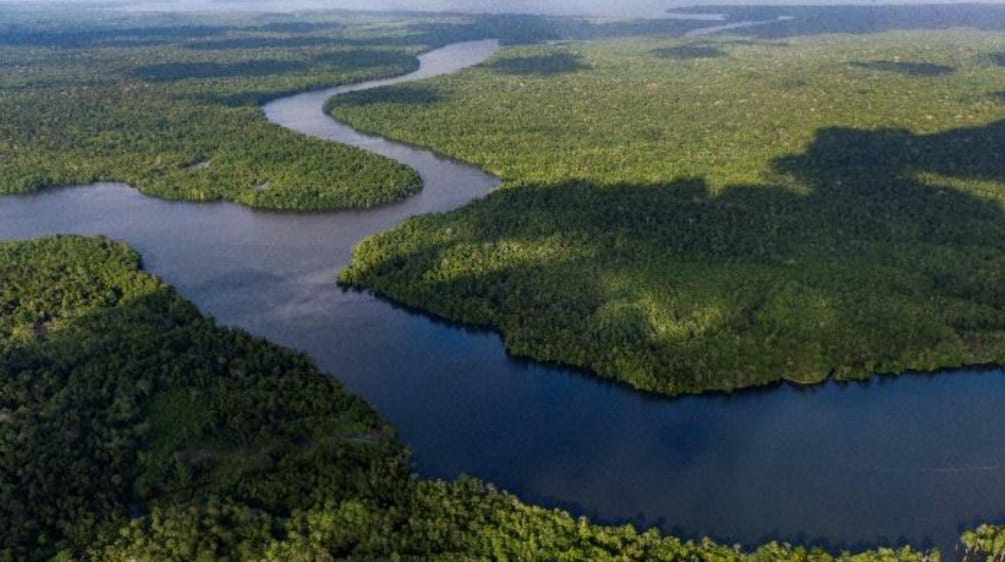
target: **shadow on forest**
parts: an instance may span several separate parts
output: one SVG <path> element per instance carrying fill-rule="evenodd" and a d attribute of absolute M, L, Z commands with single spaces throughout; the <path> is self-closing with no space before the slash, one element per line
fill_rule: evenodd
<path fill-rule="evenodd" d="M 688 31 L 703 26 L 704 22 L 662 18 L 609 21 L 597 21 L 585 18 L 505 14 L 483 16 L 473 23 L 461 24 L 429 23 L 409 26 L 409 32 L 415 34 L 429 44 L 437 44 L 448 38 L 453 41 L 481 39 L 489 37 L 497 38 L 504 44 L 517 44 L 566 39 L 583 40 L 630 36 L 651 35 L 679 36 Z"/>
<path fill-rule="evenodd" d="M 575 26 L 571 26 L 567 29 L 560 29 L 561 34 L 565 37 L 577 39 L 597 39 L 629 36 L 652 35 L 671 36 L 675 37 L 680 36 L 691 30 L 707 26 L 707 22 L 694 20 L 664 19 L 655 18 L 623 21 L 593 22 L 586 20 L 578 20 Z"/>
<path fill-rule="evenodd" d="M 356 106 L 363 106 L 383 104 L 416 105 L 429 105 L 442 100 L 443 96 L 438 92 L 428 87 L 415 85 L 399 85 L 393 88 L 379 88 L 358 92 L 352 92 L 339 96 L 334 103 Z"/>
<path fill-rule="evenodd" d="M 304 33 L 316 31 L 341 29 L 345 25 L 335 22 L 310 22 L 284 21 L 267 23 L 248 27 L 213 25 L 177 25 L 130 27 L 118 27 L 61 31 L 39 30 L 15 26 L 0 33 L 0 46 L 53 46 L 65 48 L 77 48 L 119 46 L 151 46 L 193 40 L 197 41 L 231 32 Z M 222 48 L 250 48 L 272 46 L 309 46 L 315 43 L 282 44 L 283 41 L 320 39 L 311 37 L 295 38 L 277 38 L 246 37 L 218 40 Z M 188 46 L 194 49 L 212 49 L 216 41 L 203 41 Z M 332 39 L 326 39 L 324 44 L 331 43 Z M 273 45 L 269 41 L 280 43 Z"/>
<path fill-rule="evenodd" d="M 552 53 L 540 55 L 500 59 L 484 66 L 501 74 L 513 75 L 550 76 L 577 72 L 589 68 L 578 54 L 571 53 Z"/>
<path fill-rule="evenodd" d="M 62 328 L 0 355 L 0 372 L 21 375 L 5 382 L 4 393 L 17 399 L 21 415 L 5 422 L 20 435 L 16 446 L 0 441 L 0 459 L 10 461 L 16 456 L 31 462 L 0 462 L 0 528 L 0 550 L 35 544 L 33 555 L 63 546 L 60 541 L 93 538 L 101 525 L 122 524 L 151 507 L 198 505 L 208 495 L 281 514 L 316 506 L 328 498 L 336 502 L 349 498 L 392 498 L 407 488 L 409 465 L 393 461 L 403 455 L 399 444 L 384 439 L 381 421 L 364 401 L 343 391 L 332 378 L 319 376 L 312 362 L 300 354 L 237 330 L 219 327 L 171 289 L 160 284 L 146 292 L 63 320 Z M 326 437 L 317 432 L 316 425 L 328 425 Z M 48 537 L 44 546 L 36 540 L 42 532 Z"/>
<path fill-rule="evenodd" d="M 312 70 L 318 72 L 350 72 L 366 70 L 373 72 L 391 67 L 396 71 L 407 72 L 418 68 L 417 58 L 400 52 L 362 49 L 361 50 L 326 53 L 313 57 L 312 62 L 285 62 L 280 65 L 270 64 L 277 61 L 250 61 L 240 65 L 255 68 L 254 72 L 264 75 Z M 219 78 L 236 75 L 244 75 L 236 65 L 217 65 L 213 63 L 197 63 L 199 66 L 159 65 L 137 68 L 133 72 L 151 81 L 164 81 L 198 77 L 205 78 Z M 304 87 L 292 87 L 288 89 L 268 90 L 256 90 L 233 92 L 206 91 L 182 95 L 178 97 L 204 103 L 232 107 L 261 105 L 282 96 L 302 92 Z M 319 88 L 328 86 L 325 82 L 319 82 L 315 87 Z M 266 63 L 258 68 L 258 62 Z"/>
<path fill-rule="evenodd" d="M 128 73 L 133 77 L 148 81 L 168 81 L 195 78 L 219 78 L 235 76 L 263 76 L 301 70 L 309 66 L 301 62 L 270 59 L 263 60 L 245 61 L 234 63 L 200 62 L 182 63 L 162 63 L 137 67 Z"/>
<path fill-rule="evenodd" d="M 366 48 L 320 54 L 311 58 L 315 62 L 330 65 L 342 70 L 349 71 L 372 67 L 398 65 L 407 67 L 413 64 L 416 60 L 414 56 L 398 51 L 391 51 Z"/>
<path fill-rule="evenodd" d="M 677 60 L 688 60 L 712 58 L 719 58 L 727 56 L 726 52 L 718 48 L 711 45 L 699 44 L 691 44 L 673 47 L 659 48 L 651 51 L 652 55 L 662 58 Z"/>
<path fill-rule="evenodd" d="M 454 42 L 495 38 L 508 45 L 537 43 L 552 40 L 586 40 L 619 37 L 651 35 L 679 36 L 693 29 L 704 26 L 703 22 L 669 19 L 647 19 L 598 22 L 584 18 L 505 14 L 483 15 L 468 23 L 447 23 L 439 22 L 409 24 L 403 34 L 365 37 L 346 37 L 337 39 L 339 44 L 356 46 L 393 45 L 408 45 L 439 46 Z"/>
<path fill-rule="evenodd" d="M 781 374 L 825 376 L 829 367 L 847 366 L 859 373 L 903 372 L 907 362 L 946 342 L 946 332 L 964 335 L 1005 329 L 1000 313 L 1005 307 L 1005 218 L 1001 203 L 956 189 L 919 181 L 918 173 L 930 172 L 962 180 L 1005 180 L 999 149 L 1005 144 L 1005 120 L 923 136 L 901 129 L 873 130 L 830 128 L 820 130 L 806 153 L 777 159 L 773 170 L 802 186 L 734 185 L 713 192 L 702 178 L 678 179 L 667 184 L 597 184 L 585 180 L 500 190 L 466 208 L 450 226 L 464 236 L 429 239 L 406 256 L 389 253 L 384 261 L 366 266 L 376 275 L 406 283 L 441 267 L 443 256 L 458 244 L 476 248 L 505 242 L 540 249 L 533 258 L 501 262 L 472 274 L 463 268 L 435 275 L 436 282 L 423 281 L 422 299 L 428 308 L 468 322 L 501 325 L 515 349 L 551 349 L 546 357 L 609 374 L 616 370 L 626 382 L 658 389 L 661 383 L 679 391 L 734 388 L 776 381 Z M 722 311 L 700 328 L 679 336 L 653 335 L 652 305 L 672 316 L 674 308 Z M 758 329 L 770 331 L 779 349 L 740 366 L 747 356 L 709 363 L 707 351 L 737 353 L 733 337 L 756 345 Z M 629 371 L 616 367 L 628 348 L 639 362 Z M 650 290 L 667 300 L 644 306 Z M 690 362 L 702 357 L 706 370 L 698 373 Z M 791 303 L 828 303 L 824 310 Z M 946 366 L 960 360 L 951 355 L 937 363 Z M 560 239 L 562 250 L 545 251 Z M 609 284 L 625 275 L 633 282 Z M 805 329 L 820 324 L 841 329 Z M 925 308 L 930 303 L 955 303 Z M 908 320 L 911 330 L 899 329 Z"/>
<path fill-rule="evenodd" d="M 534 16 L 495 15 L 479 17 L 475 22 L 466 23 L 418 22 L 384 33 L 362 36 L 345 35 L 337 36 L 263 37 L 230 37 L 190 43 L 187 47 L 194 50 L 215 50 L 269 48 L 291 48 L 315 46 L 348 46 L 363 47 L 386 46 L 418 46 L 433 47 L 460 41 L 477 40 L 494 37 L 506 43 L 525 43 L 558 38 L 559 29 L 545 18 Z"/>
<path fill-rule="evenodd" d="M 294 21 L 286 21 L 282 22 L 272 22 L 246 28 L 242 28 L 242 30 L 276 33 L 306 33 L 325 30 L 336 30 L 345 28 L 345 24 L 337 22 L 316 22 Z"/>
<path fill-rule="evenodd" d="M 262 105 L 281 96 L 300 92 L 302 90 L 298 89 L 287 92 L 281 92 L 265 90 L 249 91 L 237 93 L 218 93 L 202 92 L 194 94 L 186 94 L 179 96 L 181 98 L 214 105 L 221 105 L 229 107 L 258 106 Z"/>
<path fill-rule="evenodd" d="M 78 48 L 112 46 L 146 46 L 164 44 L 186 40 L 204 38 L 228 32 L 231 28 L 220 26 L 188 25 L 190 26 L 161 26 L 61 31 L 38 30 L 26 28 L 5 29 L 0 36 L 0 46 L 51 46 L 63 48 Z"/>
<path fill-rule="evenodd" d="M 185 47 L 191 50 L 208 51 L 213 50 L 248 49 L 271 48 L 293 48 L 323 46 L 331 46 L 339 44 L 340 40 L 330 37 L 307 36 L 309 37 L 238 37 L 201 41 L 187 44 Z"/>
<path fill-rule="evenodd" d="M 730 22 L 772 20 L 781 16 L 794 18 L 739 30 L 743 35 L 764 38 L 775 38 L 840 33 L 866 34 L 897 30 L 930 29 L 944 29 L 956 27 L 970 27 L 983 30 L 1005 30 L 1005 5 L 975 4 L 894 5 L 796 6 L 766 6 L 708 5 L 670 10 L 679 13 L 724 13 Z"/>
<path fill-rule="evenodd" d="M 940 76 L 952 73 L 956 70 L 954 67 L 930 63 L 925 63 L 890 61 L 885 60 L 881 61 L 857 61 L 850 63 L 852 66 L 865 69 L 897 73 L 915 76 Z"/>
<path fill-rule="evenodd" d="M 284 49 L 329 46 L 414 46 L 432 48 L 454 42 L 495 38 L 506 44 L 522 44 L 563 39 L 593 39 L 628 36 L 654 35 L 677 36 L 706 24 L 702 22 L 673 19 L 647 19 L 598 22 L 583 18 L 506 14 L 476 16 L 463 23 L 439 22 L 417 22 L 402 27 L 376 28 L 364 36 L 342 31 L 346 26 L 337 22 L 305 22 L 283 21 L 243 27 L 216 25 L 187 25 L 132 27 L 113 27 L 101 29 L 55 31 L 13 26 L 0 34 L 0 46 L 50 46 L 62 48 L 81 48 L 110 46 L 137 47 L 181 43 L 187 49 L 203 51 L 270 48 Z M 323 35 L 278 36 L 274 35 L 234 36 L 230 34 L 267 33 L 299 34 L 317 32 Z"/>
<path fill-rule="evenodd" d="M 345 72 L 349 72 L 371 67 L 388 66 L 401 66 L 407 68 L 414 66 L 415 57 L 399 52 L 365 49 L 318 54 L 308 61 L 269 59 L 253 60 L 230 63 L 208 62 L 175 62 L 147 65 L 134 68 L 128 73 L 133 77 L 149 81 L 168 81 L 195 78 L 218 78 L 244 76 L 262 76 L 315 69 L 327 69 Z"/>
<path fill-rule="evenodd" d="M 991 55 L 992 60 L 999 66 L 1005 67 L 1005 52 L 996 53 Z"/>
<path fill-rule="evenodd" d="M 772 168 L 809 188 L 808 194 L 798 194 L 786 188 L 767 185 L 733 185 L 714 195 L 702 179 L 678 179 L 667 185 L 620 184 L 604 185 L 578 181 L 495 192 L 477 207 L 501 207 L 500 215 L 514 220 L 505 229 L 495 224 L 494 211 L 477 212 L 481 222 L 474 231 L 486 233 L 522 230 L 536 239 L 557 232 L 581 231 L 589 239 L 610 232 L 638 233 L 640 245 L 649 240 L 669 251 L 708 256 L 765 257 L 770 253 L 785 253 L 790 241 L 808 237 L 831 245 L 859 241 L 923 241 L 942 244 L 980 244 L 1005 249 L 1005 238 L 998 238 L 1005 226 L 1005 215 L 1000 204 L 956 190 L 923 184 L 914 177 L 924 171 L 961 179 L 1005 181 L 1005 167 L 1001 164 L 1000 147 L 1005 145 L 1005 120 L 984 126 L 958 129 L 930 135 L 917 135 L 905 129 L 864 130 L 847 128 L 822 128 L 806 153 L 777 159 Z M 515 217 L 503 207 L 511 205 L 524 211 Z M 572 212 L 554 213 L 553 208 L 566 208 Z"/>
<path fill-rule="evenodd" d="M 717 41 L 718 44 L 745 46 L 768 47 L 773 47 L 780 48 L 791 47 L 790 43 L 782 41 L 750 40 L 752 39 L 735 39 L 733 40 L 727 40 Z"/>

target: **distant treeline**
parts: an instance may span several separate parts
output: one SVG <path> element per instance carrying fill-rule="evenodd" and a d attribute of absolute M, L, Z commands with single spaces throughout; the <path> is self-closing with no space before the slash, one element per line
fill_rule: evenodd
<path fill-rule="evenodd" d="M 990 31 L 1005 30 L 1005 6 L 988 3 L 935 3 L 931 4 L 883 5 L 785 6 L 702 5 L 670 10 L 677 13 L 712 13 L 725 15 L 728 22 L 751 21 L 765 21 L 781 17 L 787 19 L 771 24 L 758 26 L 743 30 L 744 35 L 766 38 L 777 38 L 839 33 L 868 34 L 899 30 L 935 30 L 964 27 Z"/>

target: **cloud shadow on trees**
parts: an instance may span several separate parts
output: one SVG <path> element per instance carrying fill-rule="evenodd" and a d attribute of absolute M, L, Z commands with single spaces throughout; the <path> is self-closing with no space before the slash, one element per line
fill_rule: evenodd
<path fill-rule="evenodd" d="M 690 60 L 727 57 L 726 52 L 714 46 L 705 44 L 689 44 L 672 47 L 653 49 L 650 53 L 657 57 L 675 60 Z"/>
<path fill-rule="evenodd" d="M 323 66 L 339 71 L 348 72 L 380 66 L 403 66 L 407 68 L 415 64 L 415 57 L 401 52 L 388 51 L 372 49 L 359 49 L 318 54 L 308 61 L 273 59 L 259 59 L 228 63 L 216 62 L 171 62 L 140 66 L 129 71 L 130 76 L 151 82 L 170 81 L 195 78 L 207 79 L 231 77 L 264 76 L 315 69 Z"/>
<path fill-rule="evenodd" d="M 234 37 L 201 41 L 187 44 L 186 48 L 199 51 L 245 49 L 276 48 L 294 48 L 328 46 L 338 45 L 340 42 L 337 38 L 318 36 L 301 36 L 297 37 Z"/>
<path fill-rule="evenodd" d="M 132 27 L 67 31 L 49 31 L 15 27 L 5 30 L 0 36 L 0 46 L 50 46 L 60 48 L 79 48 L 113 46 L 147 46 L 165 44 L 184 40 L 201 39 L 224 33 L 232 28 L 222 26 L 191 25 L 173 26 Z"/>
<path fill-rule="evenodd" d="M 78 542 L 129 524 L 129 518 L 156 508 L 199 506 L 210 495 L 223 503 L 252 506 L 279 515 L 316 506 L 319 497 L 336 502 L 352 498 L 394 498 L 403 490 L 410 471 L 402 447 L 382 431 L 383 423 L 363 400 L 344 391 L 337 381 L 320 375 L 308 358 L 237 330 L 218 327 L 170 288 L 160 285 L 148 293 L 72 318 L 62 329 L 0 356 L 0 372 L 11 375 L 3 390 L 18 399 L 22 414 L 5 423 L 20 436 L 17 446 L 0 447 L 1 486 L 0 521 L 5 521 L 0 546 L 28 559 L 63 548 L 87 546 Z M 20 552 L 18 547 L 34 543 L 36 551 Z M 13 462 L 14 458 L 31 458 L 29 463 Z M 36 537 L 45 535 L 48 541 L 40 545 Z M 316 429 L 327 426 L 325 437 Z"/>
<path fill-rule="evenodd" d="M 282 21 L 266 23 L 247 28 L 247 30 L 275 33 L 306 33 L 324 30 L 337 30 L 346 28 L 345 24 L 338 22 L 318 22 L 296 21 Z"/>
<path fill-rule="evenodd" d="M 380 66 L 389 66 L 393 65 L 408 66 L 415 63 L 415 57 L 403 52 L 364 48 L 331 52 L 317 55 L 311 59 L 315 62 L 333 66 L 341 70 L 349 71 Z"/>
<path fill-rule="evenodd" d="M 573 73 L 589 68 L 578 54 L 562 52 L 520 57 L 502 58 L 484 66 L 498 73 L 507 75 L 550 76 Z"/>
<path fill-rule="evenodd" d="M 931 63 L 907 62 L 882 60 L 880 61 L 857 61 L 850 63 L 852 66 L 865 69 L 903 74 L 907 75 L 932 77 L 939 76 L 943 76 L 955 72 L 955 68 L 950 66 Z"/>
<path fill-rule="evenodd" d="M 1005 181 L 998 148 L 1005 143 L 1005 121 L 922 136 L 906 130 L 821 129 L 807 152 L 774 161 L 780 185 L 734 185 L 714 191 L 700 178 L 680 179 L 664 184 L 600 184 L 583 181 L 505 189 L 450 215 L 417 219 L 428 222 L 419 232 L 455 232 L 451 237 L 412 236 L 407 255 L 384 248 L 370 261 L 365 251 L 357 256 L 356 281 L 450 319 L 500 328 L 512 352 L 586 368 L 644 389 L 675 393 L 733 389 L 786 379 L 806 382 L 954 366 L 1005 358 L 999 333 L 1005 326 L 1005 215 L 1000 201 L 918 179 L 925 172 L 960 180 Z M 515 248 L 535 248 L 520 259 L 493 257 L 501 243 L 510 257 Z"/>
<path fill-rule="evenodd" d="M 207 62 L 183 62 L 161 63 L 137 67 L 129 72 L 132 77 L 154 82 L 178 80 L 196 78 L 219 78 L 239 76 L 264 76 L 306 69 L 308 65 L 302 62 L 271 59 L 264 59 L 229 63 Z"/>
<path fill-rule="evenodd" d="M 879 33 L 896 30 L 944 29 L 956 27 L 969 27 L 990 31 L 1005 29 L 1005 5 L 973 4 L 896 5 L 772 6 L 745 6 L 739 5 L 699 6 L 671 10 L 682 13 L 720 13 L 726 15 L 729 22 L 773 20 L 781 16 L 793 18 L 738 30 L 745 36 L 763 38 L 778 38 L 840 33 L 861 34 Z"/>
<path fill-rule="evenodd" d="M 428 87 L 413 85 L 397 85 L 392 88 L 381 88 L 344 94 L 330 100 L 332 105 L 342 105 L 363 106 L 385 104 L 410 105 L 429 105 L 443 100 L 442 93 Z"/>
<path fill-rule="evenodd" d="M 1000 53 L 995 53 L 991 55 L 992 59 L 998 66 L 1005 67 L 1005 52 L 998 52 Z"/>

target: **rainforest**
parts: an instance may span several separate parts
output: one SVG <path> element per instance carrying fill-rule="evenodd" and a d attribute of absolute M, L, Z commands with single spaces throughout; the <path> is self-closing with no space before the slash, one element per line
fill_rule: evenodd
<path fill-rule="evenodd" d="M 779 40 L 639 40 L 510 49 L 479 69 L 427 83 L 421 91 L 402 87 L 332 99 L 332 114 L 358 127 L 428 147 L 485 167 L 506 180 L 502 189 L 483 200 L 447 215 L 418 217 L 361 245 L 342 282 L 369 288 L 451 319 L 499 328 L 513 353 L 582 367 L 642 389 L 669 394 L 735 389 L 785 380 L 807 383 L 1002 361 L 1005 351 L 1003 177 L 998 155 L 1004 133 L 1000 34 L 952 30 L 890 32 L 865 36 L 825 35 Z"/>
<path fill-rule="evenodd" d="M 1005 358 L 1005 35 L 1005 9 L 992 5 L 864 6 L 692 6 L 653 16 L 545 15 L 530 7 L 437 11 L 418 1 L 398 10 L 363 11 L 275 6 L 16 3 L 0 1 L 0 560 L 415 560 L 916 562 L 1005 560 L 1004 487 L 995 390 Z"/>
<path fill-rule="evenodd" d="M 365 402 L 347 392 L 334 378 L 320 374 L 311 359 L 234 329 L 219 327 L 160 280 L 140 270 L 140 256 L 126 246 L 105 239 L 64 236 L 0 244 L 0 272 L 3 276 L 0 371 L 5 381 L 0 399 L 0 557 L 5 560 L 634 560 L 897 560 L 922 562 L 936 555 L 908 548 L 838 556 L 783 544 L 767 544 L 752 552 L 708 541 L 684 541 L 628 526 L 600 527 L 561 511 L 537 508 L 469 477 L 452 482 L 420 479 L 410 473 L 407 450 L 392 430 Z M 985 527 L 965 537 L 974 554 L 997 553 L 998 528 Z"/>

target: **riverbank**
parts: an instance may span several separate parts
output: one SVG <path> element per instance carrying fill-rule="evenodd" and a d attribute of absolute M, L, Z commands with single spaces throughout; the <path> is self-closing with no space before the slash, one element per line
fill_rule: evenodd
<path fill-rule="evenodd" d="M 0 499 L 0 557 L 19 560 L 71 559 L 110 562 L 142 559 L 175 561 L 204 560 L 447 560 L 500 558 L 527 560 L 653 561 L 710 558 L 732 562 L 790 560 L 849 561 L 853 558 L 772 543 L 750 553 L 709 542 L 685 542 L 628 526 L 602 527 L 560 511 L 537 508 L 470 478 L 449 482 L 416 479 L 409 474 L 406 450 L 374 412 L 330 377 L 322 375 L 307 357 L 236 330 L 219 327 L 169 287 L 139 269 L 140 256 L 124 245 L 103 239 L 62 236 L 25 242 L 0 242 L 0 270 L 7 280 L 0 294 L 8 303 L 0 309 L 0 371 L 6 375 L 0 383 Z M 924 552 L 906 549 L 862 553 L 853 560 L 920 562 L 932 559 Z M 41 313 L 53 329 L 42 335 L 32 328 Z M 55 292 L 50 281 L 58 275 L 62 282 Z"/>

